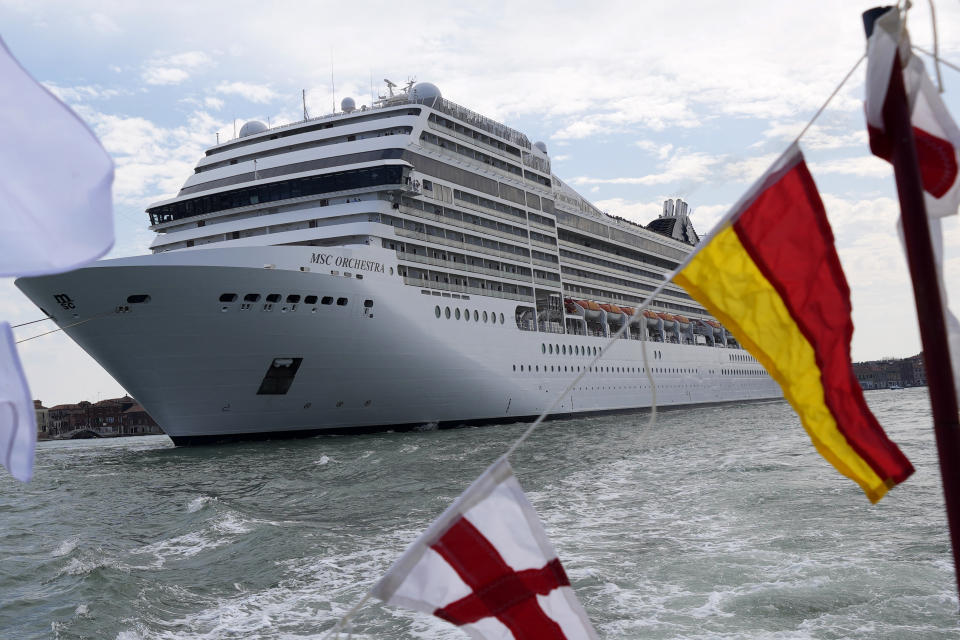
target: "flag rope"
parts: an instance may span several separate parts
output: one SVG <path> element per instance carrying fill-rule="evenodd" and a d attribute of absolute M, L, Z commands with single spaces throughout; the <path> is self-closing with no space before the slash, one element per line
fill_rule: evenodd
<path fill-rule="evenodd" d="M 26 322 L 11 326 L 11 329 L 13 329 L 28 325 L 33 324 L 47 320 L 52 320 L 53 318 L 49 316 L 42 318 L 37 320 Z"/>
<path fill-rule="evenodd" d="M 27 341 L 64 330 L 76 326 L 83 324 L 92 320 L 100 318 L 114 313 L 114 311 L 108 311 L 91 317 L 62 327 L 26 338 L 16 341 L 15 344 L 20 344 Z M 28 325 L 32 323 L 24 323 Z M 23 326 L 22 324 L 17 326 Z"/>
<path fill-rule="evenodd" d="M 634 311 L 634 312 L 598 353 L 537 418 L 493 464 L 510 457 L 533 433 L 589 371 L 623 335 L 634 320 L 638 319 L 654 300 L 712 239 L 716 230 L 734 217 L 744 202 L 754 195 L 754 188 L 750 188 L 745 194 L 721 219 L 693 251 L 672 271 L 665 278 Z M 772 165 L 778 164 L 791 153 L 798 142 L 802 138 L 857 69 L 866 57 L 865 52 L 857 61 L 793 141 Z M 357 603 L 347 611 L 323 637 L 324 640 L 340 632 L 349 621 L 372 596 L 372 586 Z M 652 403 L 648 428 L 654 426 L 656 419 L 656 386 L 649 364 L 646 344 L 642 351 L 644 368 L 651 385 Z M 646 343 L 646 338 L 645 331 L 641 331 L 641 341 Z"/>
<path fill-rule="evenodd" d="M 955 71 L 960 72 L 960 66 L 940 57 L 937 53 L 931 52 L 920 47 L 912 44 L 912 49 L 920 52 L 932 58 L 942 64 Z"/>

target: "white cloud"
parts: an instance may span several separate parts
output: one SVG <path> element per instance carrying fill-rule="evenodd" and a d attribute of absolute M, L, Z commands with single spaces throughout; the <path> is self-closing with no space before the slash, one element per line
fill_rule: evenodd
<path fill-rule="evenodd" d="M 155 85 L 175 85 L 180 84 L 189 78 L 192 71 L 205 67 L 212 66 L 213 60 L 209 55 L 201 51 L 189 51 L 162 57 L 153 58 L 146 63 L 140 77 L 148 84 Z"/>
<path fill-rule="evenodd" d="M 892 173 L 892 169 L 888 163 L 874 156 L 870 155 L 813 162 L 809 164 L 810 171 L 815 177 L 819 174 L 830 174 L 851 175 L 861 177 L 889 177 Z"/>
<path fill-rule="evenodd" d="M 220 109 L 224 106 L 224 102 L 222 99 L 211 96 L 204 97 L 204 105 L 209 108 L 216 110 Z"/>
<path fill-rule="evenodd" d="M 147 84 L 156 85 L 173 85 L 180 84 L 189 77 L 189 73 L 183 69 L 168 67 L 150 67 L 142 72 L 141 77 Z"/>
<path fill-rule="evenodd" d="M 245 82 L 236 81 L 234 82 L 223 82 L 217 85 L 215 91 L 219 93 L 231 95 L 238 95 L 251 102 L 258 103 L 268 103 L 275 99 L 278 95 L 269 86 Z"/>
<path fill-rule="evenodd" d="M 61 100 L 68 103 L 77 103 L 92 100 L 101 100 L 115 97 L 119 95 L 125 95 L 131 93 L 127 90 L 123 90 L 114 88 L 105 88 L 98 85 L 83 85 L 68 87 L 63 87 L 51 82 L 43 82 L 42 84 Z"/>

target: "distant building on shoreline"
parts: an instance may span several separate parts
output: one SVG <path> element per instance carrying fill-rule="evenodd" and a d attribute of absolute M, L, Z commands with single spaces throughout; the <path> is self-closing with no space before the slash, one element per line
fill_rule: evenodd
<path fill-rule="evenodd" d="M 89 431 L 105 436 L 126 436 L 164 433 L 157 424 L 135 400 L 128 395 L 120 398 L 106 399 L 93 404 L 85 400 L 75 404 L 60 404 L 46 410 L 39 399 L 34 402 L 37 413 L 38 436 L 57 438 L 76 432 Z M 46 412 L 43 429 L 41 425 L 41 410 Z"/>
<path fill-rule="evenodd" d="M 853 368 L 857 378 L 864 390 L 881 389 L 887 389 L 893 387 L 914 387 L 927 385 L 922 353 L 903 359 L 886 359 L 874 361 L 854 363 Z"/>

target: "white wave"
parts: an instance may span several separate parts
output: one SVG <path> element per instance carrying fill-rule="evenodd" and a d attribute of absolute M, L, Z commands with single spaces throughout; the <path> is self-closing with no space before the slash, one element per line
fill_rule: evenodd
<path fill-rule="evenodd" d="M 79 604 L 75 610 L 75 615 L 78 617 L 89 617 L 89 606 L 85 604 Z"/>
<path fill-rule="evenodd" d="M 194 513 L 199 511 L 208 505 L 217 501 L 217 497 L 205 496 L 200 496 L 190 501 L 187 507 L 187 513 Z"/>
<path fill-rule="evenodd" d="M 327 456 L 326 455 L 322 455 L 319 459 L 314 461 L 313 464 L 320 465 L 325 465 L 329 463 L 331 459 Z"/>
<path fill-rule="evenodd" d="M 72 553 L 79 543 L 79 538 L 75 537 L 71 537 L 61 542 L 55 550 L 51 552 L 51 557 L 61 557 Z"/>

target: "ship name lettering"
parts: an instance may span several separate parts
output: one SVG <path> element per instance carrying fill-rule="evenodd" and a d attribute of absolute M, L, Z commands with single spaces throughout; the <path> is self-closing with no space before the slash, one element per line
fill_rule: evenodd
<path fill-rule="evenodd" d="M 380 273 L 384 273 L 385 269 L 383 264 L 376 261 L 342 256 L 336 256 L 326 253 L 312 253 L 310 262 L 314 264 L 331 265 L 351 269 Z"/>

